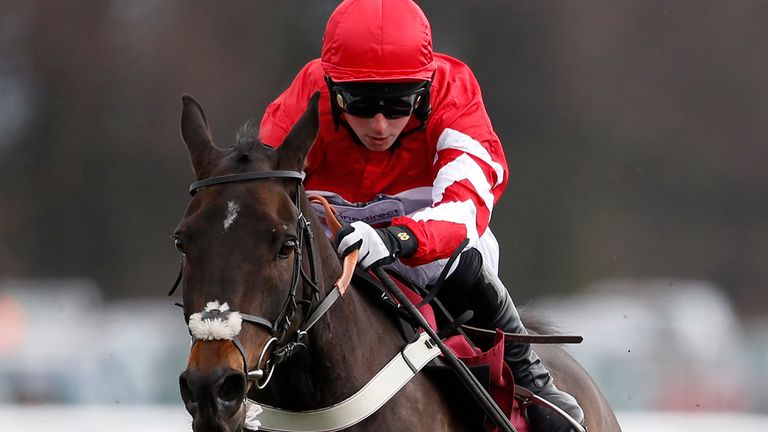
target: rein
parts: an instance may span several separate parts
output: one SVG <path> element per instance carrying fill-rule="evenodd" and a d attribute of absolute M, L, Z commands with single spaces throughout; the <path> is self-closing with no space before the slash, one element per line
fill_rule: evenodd
<path fill-rule="evenodd" d="M 301 172 L 286 170 L 275 170 L 243 173 L 212 177 L 192 183 L 189 188 L 190 195 L 194 197 L 199 190 L 214 185 L 253 180 L 268 179 L 298 179 L 295 199 L 293 203 L 300 213 L 297 222 L 297 236 L 294 253 L 294 266 L 288 295 L 282 306 L 277 318 L 274 322 L 260 316 L 241 312 L 236 312 L 243 321 L 266 328 L 272 336 L 262 349 L 257 366 L 261 365 L 263 359 L 267 359 L 264 369 L 249 370 L 245 349 L 236 334 L 230 338 L 242 356 L 245 374 L 248 379 L 256 382 L 257 388 L 264 389 L 272 377 L 275 366 L 287 360 L 297 353 L 306 349 L 306 338 L 309 330 L 330 308 L 343 294 L 350 283 L 357 259 L 357 250 L 344 258 L 342 274 L 326 297 L 312 309 L 312 304 L 320 297 L 314 253 L 314 236 L 301 208 L 302 184 L 305 174 Z M 299 303 L 307 308 L 304 320 L 294 335 L 286 337 Z M 230 311 L 217 308 L 203 312 L 201 320 L 229 317 Z M 296 300 L 296 293 L 300 280 L 312 288 L 311 299 Z M 182 255 L 178 277 L 168 294 L 171 297 L 180 284 L 183 276 L 184 256 Z M 319 203 L 328 209 L 332 209 L 323 197 L 314 196 L 308 197 L 311 201 Z M 340 227 L 340 223 L 330 216 L 328 223 L 334 234 Z M 309 266 L 310 275 L 306 275 L 302 262 L 305 248 Z M 189 325 L 189 316 L 185 315 L 185 319 Z M 285 338 L 290 341 L 281 344 Z M 200 340 L 195 337 L 193 344 Z"/>

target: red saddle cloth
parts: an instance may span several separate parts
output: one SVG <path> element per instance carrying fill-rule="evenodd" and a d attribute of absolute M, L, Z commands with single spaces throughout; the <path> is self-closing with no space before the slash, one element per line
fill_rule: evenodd
<path fill-rule="evenodd" d="M 518 402 L 514 397 L 514 380 L 511 370 L 504 361 L 504 340 L 503 333 L 497 329 L 496 337 L 490 349 L 483 351 L 473 346 L 461 335 L 452 336 L 443 342 L 468 366 L 483 365 L 489 366 L 490 380 L 490 394 L 497 404 L 510 420 L 518 432 L 532 432 L 520 410 Z M 419 310 L 433 329 L 437 331 L 435 315 L 430 305 L 423 305 Z M 413 304 L 421 303 L 421 297 L 411 289 L 405 286 L 397 278 L 393 278 Z M 488 422 L 485 429 L 491 432 L 495 432 L 499 430 L 492 422 Z"/>

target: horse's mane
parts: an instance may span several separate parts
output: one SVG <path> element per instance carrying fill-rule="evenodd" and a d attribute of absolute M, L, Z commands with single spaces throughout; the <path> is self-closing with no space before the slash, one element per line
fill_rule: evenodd
<path fill-rule="evenodd" d="M 252 118 L 245 121 L 236 132 L 236 140 L 233 150 L 239 153 L 246 159 L 255 149 L 259 148 L 263 149 L 274 150 L 274 148 L 260 141 L 259 136 L 259 123 L 256 119 Z"/>
<path fill-rule="evenodd" d="M 261 143 L 258 138 L 259 134 L 259 124 L 257 120 L 252 118 L 245 121 L 240 127 L 236 133 L 236 143 L 235 147 L 249 147 L 257 143 Z"/>

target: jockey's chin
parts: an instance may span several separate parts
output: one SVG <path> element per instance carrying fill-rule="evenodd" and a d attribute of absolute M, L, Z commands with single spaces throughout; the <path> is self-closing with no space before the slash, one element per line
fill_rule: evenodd
<path fill-rule="evenodd" d="M 406 126 L 411 117 L 403 117 L 391 119 L 387 119 L 383 114 L 379 113 L 370 118 L 365 118 L 353 116 L 345 113 L 345 119 L 360 140 L 367 149 L 377 152 L 389 150 L 397 138 Z"/>

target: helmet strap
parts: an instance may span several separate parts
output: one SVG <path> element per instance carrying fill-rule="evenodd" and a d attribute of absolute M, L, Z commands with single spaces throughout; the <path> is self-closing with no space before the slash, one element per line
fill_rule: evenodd
<path fill-rule="evenodd" d="M 342 110 L 337 104 L 336 100 L 336 96 L 333 91 L 334 83 L 330 77 L 326 75 L 325 79 L 329 92 L 330 110 L 333 121 L 335 128 L 334 130 L 337 131 L 341 122 L 341 116 Z M 353 137 L 357 138 L 353 132 Z"/>
<path fill-rule="evenodd" d="M 418 130 L 422 130 L 426 128 L 426 123 L 432 109 L 430 96 L 431 86 L 434 79 L 434 71 L 431 78 L 424 86 L 425 91 L 414 110 L 413 115 L 419 120 L 421 124 Z M 414 130 L 412 130 L 400 135 L 402 136 L 410 133 Z"/>

